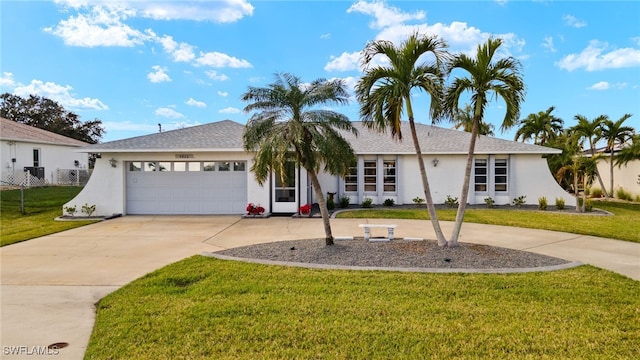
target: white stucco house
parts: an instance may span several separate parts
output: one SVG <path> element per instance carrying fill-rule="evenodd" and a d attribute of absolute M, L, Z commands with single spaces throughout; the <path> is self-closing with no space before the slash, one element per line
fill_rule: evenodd
<path fill-rule="evenodd" d="M 48 131 L 0 117 L 0 154 L 1 177 L 4 184 L 10 183 L 18 185 L 33 182 L 52 184 L 68 183 L 78 179 L 81 171 L 87 171 L 89 166 L 88 153 L 75 151 L 90 144 Z"/>
<path fill-rule="evenodd" d="M 92 176 L 82 192 L 65 206 L 96 205 L 96 215 L 131 214 L 243 214 L 248 203 L 260 204 L 270 213 L 296 213 L 301 205 L 316 202 L 304 169 L 291 168 L 290 183 L 282 184 L 274 177 L 263 186 L 258 185 L 251 171 L 252 155 L 243 150 L 242 139 L 244 125 L 228 120 L 219 122 L 88 146 L 78 151 L 99 154 Z M 343 178 L 325 174 L 319 175 L 323 191 L 335 194 L 336 200 L 343 196 L 349 196 L 352 204 L 360 204 L 366 198 L 371 198 L 374 204 L 381 204 L 390 197 L 397 204 L 412 204 L 415 197 L 424 198 L 417 160 L 411 139 L 408 123 L 403 124 L 404 142 L 393 141 L 388 134 L 382 134 L 365 129 L 361 123 L 355 121 L 354 126 L 360 131 L 358 136 L 346 136 L 358 156 L 358 161 L 349 175 Z M 510 204 L 515 197 L 524 195 L 530 203 L 536 204 L 539 197 L 546 196 L 551 204 L 556 197 L 563 197 L 568 205 L 574 205 L 572 196 L 564 191 L 553 179 L 543 155 L 561 152 L 555 149 L 482 136 L 477 143 L 469 200 L 473 204 L 484 204 L 484 198 L 492 197 L 497 204 Z M 470 133 L 428 125 L 417 124 L 418 132 L 435 203 L 443 203 L 448 195 L 458 197 L 461 188 Z"/>
<path fill-rule="evenodd" d="M 640 160 L 635 160 L 621 166 L 615 165 L 615 159 L 614 162 L 613 172 L 614 182 L 613 186 L 614 190 L 613 196 L 616 196 L 616 191 L 622 189 L 630 194 L 634 197 L 640 196 Z M 607 191 L 610 191 L 611 176 L 610 159 L 610 152 L 606 152 L 604 148 L 596 150 L 604 156 L 598 160 L 597 164 L 598 170 Z M 599 188 L 600 184 L 595 180 L 591 187 Z M 614 154 L 618 152 L 621 148 L 617 147 Z"/>

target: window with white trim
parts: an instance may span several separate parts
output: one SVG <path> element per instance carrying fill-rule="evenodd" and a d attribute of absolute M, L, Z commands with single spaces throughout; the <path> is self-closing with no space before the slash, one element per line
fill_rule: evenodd
<path fill-rule="evenodd" d="M 496 159 L 494 167 L 494 189 L 497 193 L 498 191 L 502 192 L 507 192 L 508 176 L 508 163 L 507 159 Z"/>
<path fill-rule="evenodd" d="M 396 192 L 396 160 L 383 160 L 383 192 Z"/>
<path fill-rule="evenodd" d="M 487 169 L 488 171 L 487 164 L 487 159 L 475 159 L 474 164 L 474 187 L 475 191 L 480 192 L 485 192 L 488 190 L 487 185 L 487 174 L 488 176 Z"/>
<path fill-rule="evenodd" d="M 377 192 L 377 160 L 364 160 L 364 192 Z"/>
<path fill-rule="evenodd" d="M 357 163 L 354 163 L 349 169 L 349 170 L 348 174 L 344 177 L 345 188 L 345 192 L 357 192 L 358 190 L 358 170 Z"/>

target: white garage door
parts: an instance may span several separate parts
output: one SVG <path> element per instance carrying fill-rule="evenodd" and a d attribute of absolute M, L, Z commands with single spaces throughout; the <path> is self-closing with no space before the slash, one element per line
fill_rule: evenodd
<path fill-rule="evenodd" d="M 247 202 L 247 176 L 246 162 L 242 161 L 190 162 L 131 162 L 127 163 L 126 192 L 127 214 L 244 214 Z"/>

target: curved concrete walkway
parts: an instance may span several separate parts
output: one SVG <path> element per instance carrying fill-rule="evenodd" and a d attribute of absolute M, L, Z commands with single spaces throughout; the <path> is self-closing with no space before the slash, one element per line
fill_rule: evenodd
<path fill-rule="evenodd" d="M 33 355 L 48 345 L 63 342 L 70 346 L 59 350 L 56 359 L 82 359 L 93 327 L 95 316 L 95 302 L 118 288 L 158 268 L 196 254 L 264 242 L 323 237 L 322 220 L 281 218 L 257 219 L 241 219 L 236 216 L 126 216 L 0 248 L 1 272 L 1 334 L 2 358 L 19 359 L 52 358 L 48 355 L 38 357 Z M 525 250 L 589 264 L 622 274 L 640 281 L 640 244 L 595 237 L 547 231 L 473 224 L 464 224 L 461 236 L 461 241 Z M 430 223 L 426 221 L 404 220 L 371 220 L 376 223 L 397 223 L 396 237 L 435 238 Z M 362 219 L 331 219 L 334 236 L 361 236 L 360 223 L 367 221 Z M 451 232 L 452 223 L 441 222 L 446 235 Z"/>

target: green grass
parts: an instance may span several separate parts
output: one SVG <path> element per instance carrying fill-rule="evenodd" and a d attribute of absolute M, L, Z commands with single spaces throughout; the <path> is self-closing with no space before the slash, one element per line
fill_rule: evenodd
<path fill-rule="evenodd" d="M 640 203 L 593 201 L 594 207 L 611 212 L 614 216 L 603 216 L 592 214 L 577 214 L 569 212 L 563 213 L 536 211 L 493 209 L 470 209 L 465 212 L 464 222 L 542 229 L 611 238 L 636 242 L 640 242 L 640 233 L 639 229 L 640 219 Z M 429 219 L 426 208 L 416 209 L 399 209 L 379 208 L 340 212 L 337 218 L 381 218 L 404 219 Z M 440 220 L 455 221 L 456 209 L 444 209 L 436 211 Z"/>
<path fill-rule="evenodd" d="M 400 358 L 549 359 L 640 358 L 640 283 L 614 273 L 589 266 L 554 272 L 519 274 L 444 274 L 319 270 L 242 263 L 195 256 L 151 273 L 109 295 L 99 302 L 96 324 L 86 353 L 86 359 L 283 359 L 300 358 L 381 359 Z"/>
<path fill-rule="evenodd" d="M 42 188 L 32 188 L 24 190 L 24 201 L 25 215 L 21 214 L 20 199 L 20 190 L 4 190 L 0 192 L 0 246 L 3 246 L 58 232 L 86 225 L 96 221 L 54 221 L 55 218 L 62 215 L 62 206 L 77 195 L 82 187 L 44 187 Z"/>

